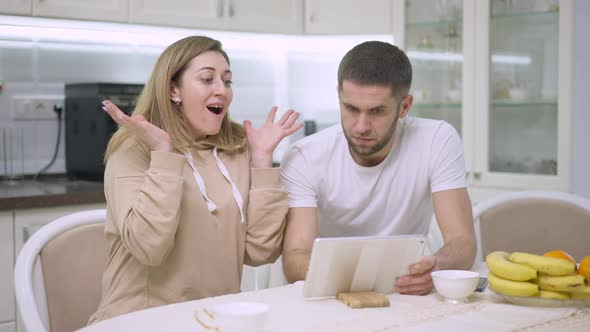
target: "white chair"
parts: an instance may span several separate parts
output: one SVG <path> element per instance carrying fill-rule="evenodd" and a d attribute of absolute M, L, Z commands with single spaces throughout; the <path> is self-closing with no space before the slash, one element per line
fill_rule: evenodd
<path fill-rule="evenodd" d="M 476 231 L 478 238 L 478 261 L 483 260 L 488 253 L 498 250 L 510 252 L 519 251 L 540 254 L 552 250 L 564 250 L 572 255 L 578 261 L 590 254 L 590 200 L 573 194 L 549 191 L 522 191 L 500 195 L 491 199 L 481 202 L 475 206 L 473 212 Z"/>
<path fill-rule="evenodd" d="M 102 273 L 108 257 L 107 241 L 104 236 L 104 223 L 106 219 L 106 210 L 102 209 L 75 213 L 56 219 L 35 232 L 22 248 L 17 259 L 14 272 L 15 292 L 19 311 L 26 330 L 30 332 L 46 332 L 72 331 L 85 326 L 90 316 L 98 307 L 101 295 L 101 283 Z"/>

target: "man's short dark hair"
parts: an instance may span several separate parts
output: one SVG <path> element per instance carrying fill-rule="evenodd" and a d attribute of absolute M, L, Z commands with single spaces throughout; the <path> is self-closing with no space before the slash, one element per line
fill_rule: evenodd
<path fill-rule="evenodd" d="M 399 97 L 407 95 L 411 86 L 412 76 L 412 69 L 411 64 L 406 54 L 396 46 L 385 42 L 375 41 L 367 41 L 356 46 L 346 53 L 340 63 L 338 70 L 338 90 L 341 91 L 344 80 L 349 80 L 361 85 L 390 85 L 392 89 L 392 94 Z"/>

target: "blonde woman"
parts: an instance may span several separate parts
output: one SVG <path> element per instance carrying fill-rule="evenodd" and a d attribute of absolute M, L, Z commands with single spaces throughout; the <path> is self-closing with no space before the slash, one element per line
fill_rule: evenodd
<path fill-rule="evenodd" d="M 285 217 L 288 207 L 287 195 L 280 183 L 280 169 L 272 167 L 272 153 L 280 141 L 300 128 L 303 124 L 294 124 L 299 114 L 290 110 L 275 123 L 276 107 L 272 109 L 262 128 L 254 128 L 248 120 L 242 126 L 231 121 L 228 113 L 232 98 L 232 76 L 227 55 L 217 40 L 194 35 L 175 42 L 162 53 L 131 117 L 126 115 L 108 100 L 103 103 L 105 110 L 121 127 L 112 138 L 106 151 L 105 190 L 108 211 L 105 232 L 110 245 L 110 255 L 102 278 L 102 297 L 98 310 L 90 319 L 91 323 L 140 309 L 201 298 L 239 292 L 243 264 L 256 265 L 273 262 L 281 252 Z"/>

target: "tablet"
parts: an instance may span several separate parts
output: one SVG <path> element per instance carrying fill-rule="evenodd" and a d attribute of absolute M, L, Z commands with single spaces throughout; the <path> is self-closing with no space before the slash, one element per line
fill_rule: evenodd
<path fill-rule="evenodd" d="M 340 292 L 374 291 L 386 294 L 393 293 L 396 277 L 407 274 L 409 265 L 418 262 L 423 254 L 425 239 L 424 235 L 402 235 L 398 236 L 378 237 L 357 237 L 319 238 L 315 239 L 312 250 L 310 263 L 303 290 L 303 298 L 317 298 L 334 297 Z"/>

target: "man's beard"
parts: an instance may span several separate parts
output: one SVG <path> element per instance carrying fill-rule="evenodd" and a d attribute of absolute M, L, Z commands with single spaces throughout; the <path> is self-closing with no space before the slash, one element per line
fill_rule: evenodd
<path fill-rule="evenodd" d="M 345 129 L 343 131 L 346 139 L 351 150 L 358 155 L 365 157 L 370 156 L 382 150 L 393 138 L 395 134 L 396 129 L 399 118 L 399 111 L 391 126 L 388 130 L 386 135 L 380 140 L 375 143 L 374 145 L 366 147 L 362 147 L 353 143 L 351 138 Z"/>

